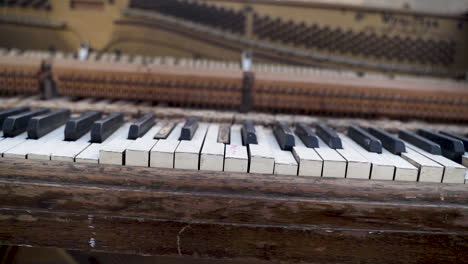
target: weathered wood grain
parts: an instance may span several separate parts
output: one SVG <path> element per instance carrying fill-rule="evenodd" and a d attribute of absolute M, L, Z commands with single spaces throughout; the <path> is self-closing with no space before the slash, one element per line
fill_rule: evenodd
<path fill-rule="evenodd" d="M 0 212 L 0 243 L 15 245 L 46 246 L 53 247 L 59 245 L 64 248 L 71 249 L 126 253 L 134 254 L 187 255 L 196 257 L 260 259 L 272 261 L 318 263 L 466 263 L 468 259 L 467 235 L 461 236 L 457 234 L 438 232 L 412 232 L 363 230 L 355 229 L 327 229 L 312 227 L 290 228 L 271 225 L 238 225 L 215 223 L 166 221 L 157 219 L 126 217 L 104 216 L 93 214 L 79 214 L 33 210 L 9 209 L 2 208 Z"/>
<path fill-rule="evenodd" d="M 178 254 L 222 258 L 252 258 L 277 261 L 331 263 L 421 263 L 431 262 L 458 263 L 468 261 L 468 186 L 452 184 L 406 183 L 343 179 L 333 179 L 193 171 L 119 166 L 89 165 L 48 161 L 0 159 L 0 243 L 13 245 L 54 246 L 76 249 L 139 254 L 173 255 Z M 183 243 L 178 248 L 174 241 L 178 237 Z"/>
<path fill-rule="evenodd" d="M 276 196 L 313 198 L 330 200 L 335 199 L 372 201 L 377 202 L 394 201 L 409 202 L 429 202 L 435 204 L 468 204 L 468 185 L 458 184 L 439 184 L 435 183 L 376 181 L 351 179 L 333 179 L 276 175 L 270 175 L 183 170 L 88 164 L 50 161 L 7 159 L 0 159 L 0 179 L 8 179 L 69 184 L 112 185 L 159 190 L 208 192 L 243 195 L 254 195 L 259 194 Z"/>

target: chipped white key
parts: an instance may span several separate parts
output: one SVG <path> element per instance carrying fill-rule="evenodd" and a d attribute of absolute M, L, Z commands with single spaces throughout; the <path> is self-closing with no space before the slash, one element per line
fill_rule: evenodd
<path fill-rule="evenodd" d="M 251 173 L 274 174 L 274 166 L 275 162 L 274 157 L 268 145 L 268 142 L 265 137 L 265 133 L 262 126 L 257 126 L 255 127 L 257 138 L 258 144 L 249 144 L 250 164 L 250 168 L 249 172 Z"/>
<path fill-rule="evenodd" d="M 91 138 L 90 132 L 88 132 L 76 141 L 72 141 L 66 142 L 66 143 L 62 148 L 58 148 L 54 150 L 51 154 L 51 160 L 62 161 L 74 162 L 75 161 L 75 157 L 81 153 L 84 150 L 92 144 L 90 142 Z"/>
<path fill-rule="evenodd" d="M 28 153 L 35 153 L 46 147 L 45 146 L 47 142 L 55 140 L 62 135 L 63 135 L 65 126 L 56 129 L 52 131 L 46 135 L 36 140 L 34 139 L 28 139 L 22 143 L 4 152 L 4 158 L 19 158 L 24 159 L 28 158 Z"/>
<path fill-rule="evenodd" d="M 220 128 L 219 124 L 211 124 L 208 129 L 200 156 L 200 170 L 215 171 L 223 171 L 224 163 L 224 158 L 225 144 L 217 142 L 219 129 Z"/>
<path fill-rule="evenodd" d="M 15 137 L 9 138 L 5 138 L 1 141 L 0 142 L 0 153 L 3 158 L 3 156 L 4 152 L 26 141 L 27 139 L 27 132 L 25 132 Z"/>
<path fill-rule="evenodd" d="M 206 134 L 209 125 L 205 123 L 201 123 L 193 136 L 191 140 L 182 140 L 175 151 L 174 168 L 179 169 L 184 169 L 199 170 L 199 160 L 200 154 Z"/>
<path fill-rule="evenodd" d="M 305 145 L 297 135 L 293 135 L 295 136 L 295 145 L 293 148 L 292 152 L 299 166 L 298 173 L 299 176 L 306 176 L 321 177 L 322 172 L 323 162 L 322 158 L 318 155 L 314 148 L 309 148 L 305 146 Z"/>
<path fill-rule="evenodd" d="M 444 183 L 464 183 L 465 175 L 467 171 L 466 167 L 459 164 L 440 155 L 435 155 L 427 152 L 411 144 L 405 142 L 407 148 L 410 148 L 422 155 L 443 166 L 444 167 L 442 181 Z"/>
<path fill-rule="evenodd" d="M 345 159 L 334 149 L 330 148 L 321 138 L 318 138 L 319 147 L 315 149 L 316 151 L 323 160 L 323 166 L 322 177 L 344 178 L 346 174 L 346 169 L 347 163 Z"/>
<path fill-rule="evenodd" d="M 159 123 L 154 126 L 142 137 L 135 140 L 126 148 L 125 155 L 125 165 L 134 166 L 139 166 L 148 167 L 150 158 L 150 150 L 155 146 L 158 141 L 157 139 L 154 139 L 154 135 L 163 127 L 164 123 Z"/>
<path fill-rule="evenodd" d="M 107 144 L 112 141 L 116 138 L 125 138 L 128 136 L 128 132 L 130 125 L 131 124 L 125 124 L 116 131 L 108 138 L 103 142 L 101 143 L 93 143 L 91 144 L 79 154 L 75 157 L 75 162 L 84 163 L 95 163 L 95 164 L 99 163 L 100 150 Z"/>
<path fill-rule="evenodd" d="M 407 147 L 405 153 L 401 153 L 401 157 L 408 161 L 410 163 L 418 168 L 419 172 L 418 181 L 423 182 L 441 182 L 443 174 L 443 166 L 435 162 L 421 154 L 408 147 Z M 406 146 L 408 144 L 405 142 Z"/>
<path fill-rule="evenodd" d="M 224 167 L 224 171 L 235 172 L 248 172 L 248 158 L 247 147 L 243 146 L 242 142 L 241 129 L 241 125 L 233 125 L 231 128 L 230 140 L 230 144 L 226 145 L 225 154 Z"/>
<path fill-rule="evenodd" d="M 265 129 L 265 133 L 270 149 L 275 161 L 274 170 L 274 174 L 289 175 L 297 175 L 298 171 L 298 164 L 293 155 L 291 151 L 286 151 L 282 150 L 275 137 L 271 129 Z"/>
<path fill-rule="evenodd" d="M 341 137 L 342 141 L 345 141 L 352 147 L 357 151 L 370 162 L 371 162 L 372 166 L 371 172 L 370 179 L 377 180 L 393 180 L 394 177 L 395 167 L 392 162 L 388 161 L 385 156 L 383 156 L 380 154 L 367 151 L 347 136 L 342 134 Z"/>
<path fill-rule="evenodd" d="M 174 168 L 174 154 L 180 142 L 178 139 L 181 133 L 181 130 L 184 124 L 180 122 L 173 130 L 166 139 L 160 139 L 156 144 L 150 151 L 150 167 L 169 168 Z"/>
<path fill-rule="evenodd" d="M 336 149 L 337 152 L 341 154 L 342 157 L 346 159 L 347 163 L 346 178 L 365 179 L 370 179 L 371 164 L 369 160 L 368 160 L 357 151 L 346 141 L 342 139 L 342 143 L 343 149 Z M 340 138 L 344 136 L 343 134 L 339 134 Z"/>

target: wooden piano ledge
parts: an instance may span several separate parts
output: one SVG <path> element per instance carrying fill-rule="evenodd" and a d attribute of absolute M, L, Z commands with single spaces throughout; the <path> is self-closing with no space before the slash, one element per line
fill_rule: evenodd
<path fill-rule="evenodd" d="M 200 257 L 268 260 L 290 262 L 345 263 L 468 263 L 468 185 L 438 184 L 315 178 L 208 172 L 96 165 L 42 161 L 0 159 L 0 244 L 38 246 L 147 255 L 186 255 Z"/>

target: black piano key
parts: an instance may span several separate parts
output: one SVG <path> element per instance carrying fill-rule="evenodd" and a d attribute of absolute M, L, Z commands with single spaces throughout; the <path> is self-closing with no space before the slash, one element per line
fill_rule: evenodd
<path fill-rule="evenodd" d="M 277 122 L 275 125 L 273 130 L 277 141 L 279 145 L 282 150 L 289 150 L 290 152 L 295 145 L 295 140 L 293 132 L 290 129 L 284 122 Z"/>
<path fill-rule="evenodd" d="M 465 152 L 468 152 L 468 137 L 466 137 L 458 135 L 455 134 L 442 131 L 439 131 L 439 133 L 449 137 L 455 139 L 462 141 L 463 144 L 465 149 Z"/>
<path fill-rule="evenodd" d="M 398 155 L 404 152 L 406 152 L 406 148 L 404 142 L 393 135 L 384 130 L 376 128 L 369 128 L 368 130 L 370 134 L 371 134 L 381 141 L 383 147 L 385 148 L 392 153 Z"/>
<path fill-rule="evenodd" d="M 8 117 L 4 120 L 3 127 L 4 137 L 14 137 L 26 131 L 28 127 L 28 124 L 31 119 L 32 118 L 46 113 L 49 112 L 49 109 L 43 108 L 39 109 L 38 109 Z"/>
<path fill-rule="evenodd" d="M 8 109 L 1 111 L 0 112 L 0 129 L 2 129 L 3 125 L 4 122 L 7 117 L 15 115 L 29 111 L 29 108 L 27 107 L 13 107 L 15 108 Z"/>
<path fill-rule="evenodd" d="M 330 148 L 337 149 L 342 149 L 342 144 L 341 140 L 336 132 L 331 128 L 325 125 L 321 124 L 317 124 L 316 127 L 316 133 Z"/>
<path fill-rule="evenodd" d="M 258 144 L 256 132 L 254 124 L 255 123 L 251 120 L 246 120 L 243 122 L 243 126 L 241 129 L 242 138 L 243 142 L 243 145 L 248 146 L 246 145 L 253 144 Z"/>
<path fill-rule="evenodd" d="M 65 124 L 69 120 L 70 116 L 70 110 L 66 109 L 59 109 L 61 110 L 56 110 L 42 115 L 33 117 L 29 122 L 27 130 L 28 134 L 28 138 L 33 139 L 38 139 L 61 126 Z"/>
<path fill-rule="evenodd" d="M 419 129 L 417 133 L 435 143 L 436 143 L 440 146 L 442 151 L 442 155 L 452 160 L 461 161 L 461 157 L 465 151 L 464 146 L 462 141 L 434 132 L 424 129 Z"/>
<path fill-rule="evenodd" d="M 442 153 L 441 149 L 439 145 L 415 133 L 405 130 L 401 130 L 398 134 L 399 138 L 400 138 L 417 147 L 429 153 L 436 155 L 441 155 Z"/>
<path fill-rule="evenodd" d="M 440 145 L 443 153 L 445 149 L 446 151 L 453 152 L 463 154 L 464 152 L 464 146 L 462 141 L 455 139 L 449 137 L 441 134 L 424 129 L 418 129 L 418 134 Z"/>
<path fill-rule="evenodd" d="M 124 123 L 124 117 L 122 113 L 114 112 L 116 113 L 112 113 L 98 121 L 95 121 L 91 129 L 91 143 L 101 143 L 107 139 L 111 135 Z"/>
<path fill-rule="evenodd" d="M 134 140 L 144 135 L 155 123 L 155 115 L 154 113 L 150 113 L 144 115 L 137 120 L 131 125 L 129 130 L 128 139 Z"/>
<path fill-rule="evenodd" d="M 179 140 L 191 140 L 193 137 L 199 125 L 198 120 L 194 117 L 189 117 L 182 128 L 180 138 L 179 136 Z"/>
<path fill-rule="evenodd" d="M 296 126 L 295 132 L 298 137 L 299 137 L 306 147 L 311 148 L 315 148 L 319 147 L 317 135 L 313 132 L 311 128 L 305 124 L 301 123 Z"/>
<path fill-rule="evenodd" d="M 362 147 L 368 151 L 371 152 L 378 153 L 382 153 L 382 145 L 381 141 L 363 129 L 359 127 L 353 125 L 348 128 L 348 136 Z"/>
<path fill-rule="evenodd" d="M 65 138 L 64 136 L 65 141 L 74 141 L 80 138 L 90 130 L 94 122 L 98 120 L 102 117 L 102 113 L 95 111 L 90 111 L 70 120 L 66 123 L 65 132 Z"/>

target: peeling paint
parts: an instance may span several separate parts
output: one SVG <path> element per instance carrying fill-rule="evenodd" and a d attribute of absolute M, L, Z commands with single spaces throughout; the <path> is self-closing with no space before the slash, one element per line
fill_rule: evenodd
<path fill-rule="evenodd" d="M 96 246 L 96 240 L 94 238 L 90 238 L 88 242 L 89 246 L 93 248 Z"/>

